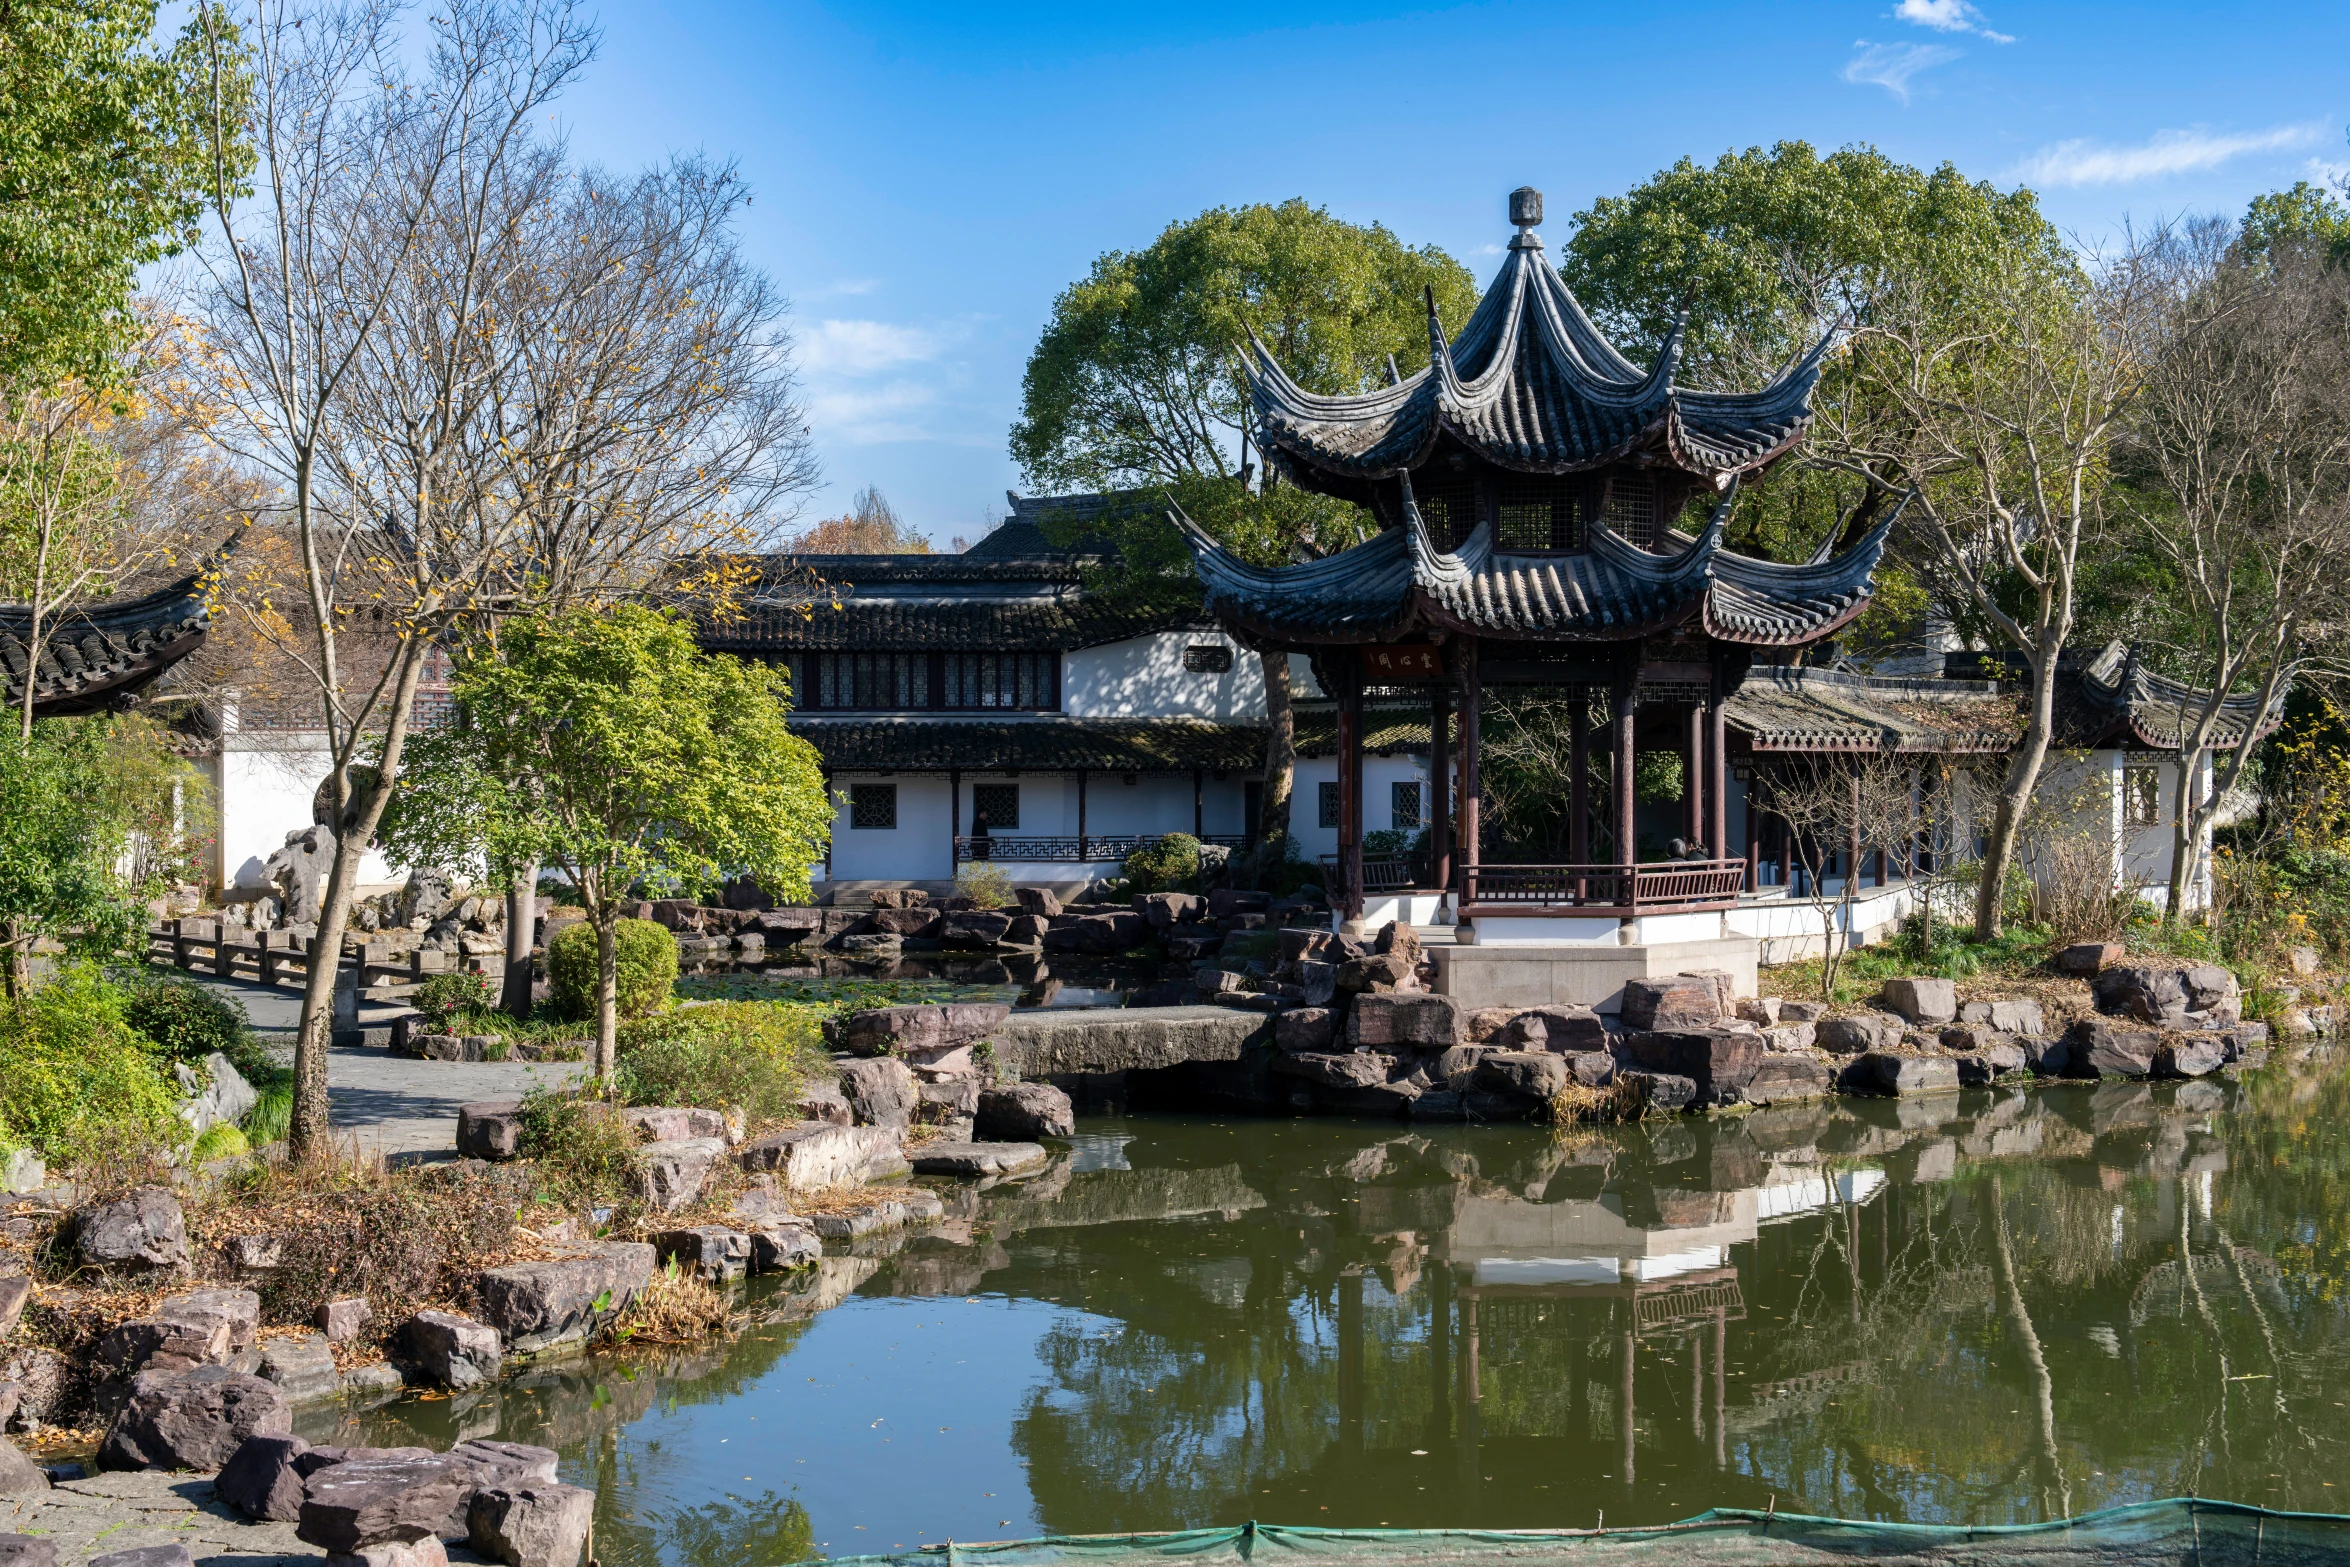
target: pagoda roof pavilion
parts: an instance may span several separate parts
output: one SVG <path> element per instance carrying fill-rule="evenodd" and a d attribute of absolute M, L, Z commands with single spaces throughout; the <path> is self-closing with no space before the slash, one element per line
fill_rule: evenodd
<path fill-rule="evenodd" d="M 1384 388 L 1349 396 L 1319 396 L 1297 385 L 1252 332 L 1247 363 L 1259 439 L 1269 457 L 1300 485 L 1370 505 L 1377 482 L 1420 468 L 1446 445 L 1503 471 L 1532 475 L 1578 475 L 1616 465 L 1667 469 L 1718 490 L 1794 447 L 1811 419 L 1810 398 L 1833 335 L 1827 335 L 1767 387 L 1749 394 L 1700 391 L 1675 384 L 1683 327 L 1676 323 L 1644 371 L 1610 344 L 1542 254 L 1540 192 L 1523 188 L 1511 194 L 1510 218 L 1518 226 L 1502 268 L 1455 341 L 1449 343 L 1429 301 L 1429 366 Z"/>
<path fill-rule="evenodd" d="M 210 562 L 203 569 L 144 595 L 68 607 L 44 617 L 37 640 L 33 634 L 33 608 L 24 604 L 0 604 L 0 689 L 11 709 L 23 701 L 29 680 L 36 718 L 77 716 L 129 707 L 176 664 L 204 644 L 211 616 L 207 587 L 217 573 Z"/>

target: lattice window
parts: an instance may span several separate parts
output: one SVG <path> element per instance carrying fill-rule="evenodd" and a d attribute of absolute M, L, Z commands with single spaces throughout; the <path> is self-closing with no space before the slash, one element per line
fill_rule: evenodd
<path fill-rule="evenodd" d="M 850 788 L 851 804 L 851 827 L 858 829 L 893 830 L 897 827 L 897 786 L 893 784 L 852 784 Z"/>
<path fill-rule="evenodd" d="M 1520 550 L 1573 549 L 1580 546 L 1576 493 L 1581 480 L 1546 476 L 1507 476 L 1500 481 L 1496 540 L 1503 548 Z"/>
<path fill-rule="evenodd" d="M 1391 828 L 1404 830 L 1415 830 L 1424 824 L 1422 784 L 1416 780 L 1391 783 Z"/>
<path fill-rule="evenodd" d="M 974 784 L 972 791 L 974 832 L 983 819 L 991 833 L 1019 828 L 1020 823 L 1020 788 L 1018 784 Z"/>
<path fill-rule="evenodd" d="M 1464 542 L 1476 527 L 1476 484 L 1473 474 L 1451 471 L 1448 467 L 1434 466 L 1413 475 L 1415 499 L 1431 535 L 1439 547 L 1450 549 Z"/>
<path fill-rule="evenodd" d="M 2160 772 L 2157 766 L 2149 765 L 2137 766 L 2125 766 L 2122 772 L 2122 799 L 2124 824 L 2133 827 L 2148 827 L 2160 825 L 2162 818 L 2160 798 Z"/>
<path fill-rule="evenodd" d="M 1318 784 L 1318 820 L 1320 828 L 1337 829 L 1340 825 L 1340 785 L 1336 782 L 1323 782 Z"/>
<path fill-rule="evenodd" d="M 1219 645 L 1194 645 L 1187 648 L 1184 655 L 1184 668 L 1189 673 L 1228 673 L 1233 668 L 1233 655 L 1231 647 Z"/>
<path fill-rule="evenodd" d="M 930 704 L 927 656 L 917 653 L 855 653 L 831 653 L 819 658 L 818 707 L 829 709 L 901 710 L 927 708 Z"/>
<path fill-rule="evenodd" d="M 941 708 L 965 710 L 991 709 L 1050 710 L 1059 708 L 1057 653 L 989 653 L 951 653 L 942 656 Z"/>
<path fill-rule="evenodd" d="M 1644 476 L 1618 475 L 1609 484 L 1604 518 L 1610 528 L 1628 541 L 1645 548 L 1654 545 L 1656 535 L 1654 481 Z"/>

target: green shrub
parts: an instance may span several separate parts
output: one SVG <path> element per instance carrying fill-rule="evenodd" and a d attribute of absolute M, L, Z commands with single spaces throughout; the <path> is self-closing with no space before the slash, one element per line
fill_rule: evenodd
<path fill-rule="evenodd" d="M 215 1052 L 234 1055 L 243 1044 L 248 1023 L 242 1006 L 199 984 L 184 979 L 139 977 L 126 987 L 122 1012 L 124 1022 L 156 1049 L 176 1059 L 193 1061 Z"/>
<path fill-rule="evenodd" d="M 238 1126 L 227 1122 L 216 1122 L 197 1138 L 190 1152 L 191 1162 L 200 1164 L 211 1160 L 243 1155 L 250 1152 L 250 1144 Z"/>
<path fill-rule="evenodd" d="M 1129 889 L 1135 893 L 1195 891 L 1200 868 L 1200 841 L 1191 835 L 1175 833 L 1136 847 L 1125 859 L 1122 870 Z"/>
<path fill-rule="evenodd" d="M 240 1120 L 240 1129 L 251 1147 L 260 1147 L 282 1141 L 289 1135 L 294 1098 L 294 1084 L 291 1072 L 281 1072 L 280 1079 L 260 1087 L 256 1102 Z"/>
<path fill-rule="evenodd" d="M 619 1200 L 635 1193 L 634 1133 L 609 1100 L 535 1086 L 526 1092 L 521 1104 L 522 1132 L 518 1152 L 537 1163 L 536 1175 L 543 1192 L 559 1201 Z"/>
<path fill-rule="evenodd" d="M 167 1059 L 124 1020 L 125 995 L 92 967 L 76 965 L 25 997 L 0 1003 L 0 1123 L 54 1164 L 69 1165 L 89 1159 L 176 1147 L 188 1130 L 174 1112 L 176 1097 Z"/>
<path fill-rule="evenodd" d="M 616 922 L 616 1003 L 621 1019 L 645 1017 L 669 1005 L 679 971 L 676 939 L 666 928 L 649 921 L 621 919 Z M 583 923 L 562 929 L 547 945 L 546 956 L 551 1001 L 562 1011 L 575 1018 L 593 1019 L 596 1011 L 597 945 L 593 926 Z"/>
<path fill-rule="evenodd" d="M 982 909 L 997 909 L 1015 901 L 1011 877 L 998 864 L 988 860 L 967 861 L 958 868 L 955 879 L 957 894 L 970 898 Z"/>
<path fill-rule="evenodd" d="M 820 1027 L 813 1009 L 762 1002 L 731 1002 L 683 1008 L 627 1025 L 617 1041 L 616 1079 L 625 1103 L 739 1109 L 751 1124 L 796 1118 L 796 1104 L 810 1070 L 824 1065 Z"/>
<path fill-rule="evenodd" d="M 482 1014 L 492 1011 L 497 1000 L 493 982 L 487 974 L 465 971 L 437 974 L 420 983 L 410 1000 L 436 1033 L 453 1032 Z M 590 942 L 590 994 L 593 981 L 593 946 Z"/>

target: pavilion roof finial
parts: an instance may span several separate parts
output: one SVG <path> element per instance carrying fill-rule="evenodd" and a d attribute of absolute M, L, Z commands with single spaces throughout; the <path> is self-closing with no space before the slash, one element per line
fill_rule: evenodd
<path fill-rule="evenodd" d="M 1519 230 L 1510 243 L 1510 249 L 1543 250 L 1543 242 L 1534 229 L 1543 221 L 1543 197 L 1540 191 L 1530 186 L 1522 186 L 1511 192 L 1509 199 L 1509 219 Z"/>

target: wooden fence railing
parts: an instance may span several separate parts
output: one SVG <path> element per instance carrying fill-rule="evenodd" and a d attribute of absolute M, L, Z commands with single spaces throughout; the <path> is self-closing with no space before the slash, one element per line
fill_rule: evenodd
<path fill-rule="evenodd" d="M 1122 860 L 1139 847 L 1160 841 L 1166 834 L 1057 836 L 1023 836 L 995 834 L 984 836 L 964 835 L 953 840 L 956 862 L 983 861 L 1069 863 L 1096 863 Z M 1246 847 L 1250 840 L 1243 834 L 1208 834 L 1200 842 L 1237 849 Z"/>
<path fill-rule="evenodd" d="M 1482 865 L 1464 869 L 1463 915 L 1628 917 L 1646 913 L 1703 912 L 1734 908 L 1744 884 L 1746 866 L 1743 860 L 1667 861 L 1640 865 Z"/>

